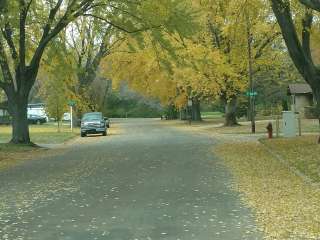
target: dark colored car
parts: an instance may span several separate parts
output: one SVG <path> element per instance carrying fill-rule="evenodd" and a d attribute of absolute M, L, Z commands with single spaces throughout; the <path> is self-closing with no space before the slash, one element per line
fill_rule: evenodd
<path fill-rule="evenodd" d="M 84 114 L 81 120 L 81 137 L 84 137 L 88 135 L 86 134 L 101 134 L 104 136 L 108 135 L 107 134 L 107 127 L 106 120 L 103 116 L 101 112 L 91 112 L 93 113 L 88 113 Z"/>
<path fill-rule="evenodd" d="M 47 122 L 47 120 L 46 116 L 35 115 L 33 114 L 29 114 L 28 117 L 28 122 L 31 124 L 42 124 Z"/>

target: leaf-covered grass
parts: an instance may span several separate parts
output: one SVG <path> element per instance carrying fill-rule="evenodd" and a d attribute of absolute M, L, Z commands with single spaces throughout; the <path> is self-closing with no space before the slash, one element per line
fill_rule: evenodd
<path fill-rule="evenodd" d="M 11 126 L 0 126 L 0 170 L 3 169 L 15 166 L 24 160 L 33 158 L 40 155 L 46 152 L 46 150 L 37 147 L 33 147 L 25 145 L 20 145 L 8 144 L 11 138 Z M 73 138 L 79 134 L 79 129 L 75 129 L 72 133 L 68 127 L 63 125 L 60 132 L 57 131 L 57 126 L 50 124 L 45 124 L 43 125 L 30 125 L 30 133 L 31 139 L 34 143 L 39 144 L 60 144 L 65 142 Z"/>
<path fill-rule="evenodd" d="M 244 200 L 249 206 L 255 210 L 257 223 L 266 234 L 267 239 L 277 239 L 281 240 L 298 239 L 320 239 L 320 190 L 305 182 L 272 156 L 265 151 L 265 147 L 255 141 L 250 143 L 231 143 L 218 146 L 214 152 L 223 159 L 225 164 L 230 170 L 234 177 L 235 189 L 241 192 Z M 318 152 L 319 157 L 319 148 L 312 143 L 311 139 L 307 139 L 299 140 L 297 149 L 290 145 L 298 142 L 295 141 L 276 140 L 270 144 L 274 145 L 280 144 L 277 149 L 287 149 L 289 155 L 297 153 L 302 157 L 307 150 Z M 306 146 L 306 151 L 302 150 Z"/>
<path fill-rule="evenodd" d="M 10 144 L 2 143 L 0 145 L 0 170 L 3 169 L 11 167 L 16 165 L 22 160 L 28 158 L 30 158 L 45 151 L 45 150 L 40 148 L 34 147 L 27 145 L 20 145 L 18 146 L 14 144 Z"/>
<path fill-rule="evenodd" d="M 220 126 L 221 127 L 216 127 L 212 130 L 218 133 L 229 134 L 247 134 L 251 133 L 251 123 L 249 122 L 239 122 L 239 125 L 230 127 Z M 266 133 L 266 127 L 269 121 L 257 121 L 256 124 L 256 133 Z"/>
<path fill-rule="evenodd" d="M 263 143 L 270 149 L 276 153 L 291 166 L 295 168 L 315 182 L 320 183 L 320 145 L 316 143 L 318 136 L 305 136 L 289 139 L 282 138 L 270 140 L 264 140 Z"/>
<path fill-rule="evenodd" d="M 226 134 L 251 134 L 251 122 L 244 119 L 239 119 L 239 125 L 230 127 L 223 126 L 224 122 L 224 117 L 218 117 L 217 113 L 217 117 L 206 118 L 201 122 L 193 122 L 189 128 L 192 128 L 193 130 L 200 129 L 213 133 Z M 318 120 L 314 119 L 303 119 L 301 122 L 302 133 L 318 133 L 320 132 L 319 128 L 319 124 Z M 261 134 L 267 134 L 266 128 L 269 122 L 273 123 L 274 135 L 275 137 L 276 133 L 276 120 L 271 118 L 266 120 L 256 120 L 256 133 Z M 189 125 L 187 121 L 175 120 L 177 121 L 171 121 L 168 123 L 169 125 L 182 126 Z M 282 122 L 280 119 L 279 126 L 280 136 L 282 132 Z M 298 134 L 298 119 L 297 121 L 297 136 Z"/>
<path fill-rule="evenodd" d="M 225 126 L 215 127 L 213 130 L 218 133 L 233 134 L 247 134 L 251 133 L 251 122 L 245 121 L 239 121 L 239 125 L 238 126 L 230 127 L 223 127 Z M 301 123 L 301 128 L 303 133 L 315 133 L 319 132 L 319 125 L 318 120 L 308 119 L 303 119 Z M 258 120 L 256 123 L 256 133 L 267 133 L 266 127 L 270 121 L 273 125 L 274 133 L 275 136 L 276 132 L 276 120 L 272 119 L 268 120 Z M 280 131 L 280 135 L 282 131 L 282 122 L 280 119 L 279 125 Z M 298 133 L 298 120 L 297 122 L 297 135 Z"/>
<path fill-rule="evenodd" d="M 69 127 L 65 125 L 61 127 L 61 131 L 59 133 L 56 125 L 50 124 L 45 124 L 43 125 L 31 125 L 30 128 L 30 133 L 31 141 L 38 144 L 57 144 L 62 143 L 73 138 L 78 135 L 79 135 L 79 129 L 75 129 L 72 133 L 69 128 Z M 0 126 L 0 142 L 5 143 L 10 141 L 11 137 L 11 130 L 12 132 L 11 126 Z"/>

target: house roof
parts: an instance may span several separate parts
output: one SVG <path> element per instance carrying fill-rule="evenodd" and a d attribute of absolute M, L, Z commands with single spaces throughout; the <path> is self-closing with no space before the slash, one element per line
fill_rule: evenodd
<path fill-rule="evenodd" d="M 289 95 L 300 94 L 312 94 L 312 90 L 309 84 L 289 84 L 288 89 L 288 93 Z"/>

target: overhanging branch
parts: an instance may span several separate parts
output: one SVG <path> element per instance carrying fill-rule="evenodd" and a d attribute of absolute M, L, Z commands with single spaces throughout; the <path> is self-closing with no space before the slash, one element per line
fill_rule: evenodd
<path fill-rule="evenodd" d="M 82 15 L 84 16 L 96 18 L 100 20 L 105 22 L 113 27 L 129 34 L 133 34 L 135 33 L 147 31 L 153 29 L 160 28 L 161 26 L 162 25 L 157 26 L 141 28 L 142 29 L 129 30 L 124 27 L 112 22 L 109 20 L 99 16 L 93 14 L 87 13 Z"/>
<path fill-rule="evenodd" d="M 312 9 L 320 12 L 320 0 L 299 0 L 301 3 L 308 7 Z"/>

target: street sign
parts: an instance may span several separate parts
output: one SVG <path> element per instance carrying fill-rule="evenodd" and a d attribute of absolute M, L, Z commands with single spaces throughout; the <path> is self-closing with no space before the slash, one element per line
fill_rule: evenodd
<path fill-rule="evenodd" d="M 68 102 L 68 106 L 75 106 L 76 105 L 76 101 L 74 100 L 69 100 Z"/>
<path fill-rule="evenodd" d="M 246 92 L 246 96 L 250 96 L 251 97 L 256 96 L 259 94 L 256 92 Z"/>
<path fill-rule="evenodd" d="M 193 103 L 191 99 L 189 99 L 188 102 L 188 107 L 192 107 Z"/>

